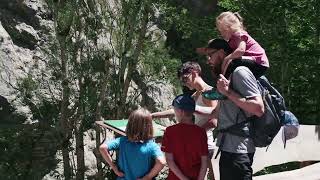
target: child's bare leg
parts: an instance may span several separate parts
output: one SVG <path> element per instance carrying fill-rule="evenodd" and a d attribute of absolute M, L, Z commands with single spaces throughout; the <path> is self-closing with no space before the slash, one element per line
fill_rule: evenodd
<path fill-rule="evenodd" d="M 234 59 L 230 59 L 226 61 L 224 60 L 222 64 L 222 74 L 225 75 L 226 71 L 227 70 L 229 65 L 232 61 Z"/>

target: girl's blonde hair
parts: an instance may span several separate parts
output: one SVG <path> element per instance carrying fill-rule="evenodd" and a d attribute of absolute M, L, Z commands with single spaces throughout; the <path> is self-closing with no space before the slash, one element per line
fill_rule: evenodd
<path fill-rule="evenodd" d="M 240 30 L 244 30 L 243 21 L 243 19 L 238 12 L 235 13 L 228 11 L 220 14 L 216 19 L 216 25 L 217 27 L 222 24 L 228 27 L 233 32 L 239 31 Z"/>
<path fill-rule="evenodd" d="M 143 108 L 142 108 L 132 112 L 129 117 L 128 123 L 126 127 L 126 134 L 129 141 L 134 141 L 132 142 L 140 141 L 144 141 L 149 140 L 153 138 L 153 128 L 152 119 L 151 115 L 149 111 Z"/>

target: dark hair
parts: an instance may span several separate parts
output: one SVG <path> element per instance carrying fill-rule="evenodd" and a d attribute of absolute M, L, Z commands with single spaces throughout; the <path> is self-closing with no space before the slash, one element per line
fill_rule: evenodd
<path fill-rule="evenodd" d="M 128 140 L 133 142 L 140 141 L 144 141 L 149 140 L 153 138 L 153 130 L 152 117 L 149 111 L 143 108 L 142 108 L 132 112 L 129 117 L 127 126 L 126 127 L 126 133 Z"/>
<path fill-rule="evenodd" d="M 228 42 L 223 39 L 213 39 L 209 40 L 207 48 L 214 49 L 218 49 L 216 50 L 223 49 L 224 51 L 227 55 L 233 52 L 232 51 L 232 50 L 228 43 Z"/>
<path fill-rule="evenodd" d="M 183 76 L 184 75 L 191 73 L 193 71 L 199 72 L 198 73 L 200 76 L 201 74 L 201 68 L 199 64 L 197 62 L 193 61 L 188 61 L 184 63 L 183 63 L 179 69 L 178 68 L 178 72 L 177 74 L 179 78 Z"/>
<path fill-rule="evenodd" d="M 175 97 L 175 98 L 172 102 L 172 106 L 176 108 L 180 109 L 187 112 L 193 113 L 195 110 L 195 102 L 194 100 L 190 95 L 186 94 L 181 94 Z"/>

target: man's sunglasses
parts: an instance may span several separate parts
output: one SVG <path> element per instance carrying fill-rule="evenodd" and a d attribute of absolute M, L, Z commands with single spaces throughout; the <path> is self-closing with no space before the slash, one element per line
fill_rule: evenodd
<path fill-rule="evenodd" d="M 181 75 L 180 80 L 183 86 L 184 85 L 185 86 L 186 85 L 191 74 L 192 73 L 187 73 L 189 74 L 185 74 Z"/>

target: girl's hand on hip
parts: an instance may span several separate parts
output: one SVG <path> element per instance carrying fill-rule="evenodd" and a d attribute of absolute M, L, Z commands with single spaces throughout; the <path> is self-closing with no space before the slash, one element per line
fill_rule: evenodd
<path fill-rule="evenodd" d="M 118 168 L 117 168 L 115 169 L 114 170 L 115 174 L 119 177 L 124 177 L 126 175 L 124 173 L 118 170 Z"/>

